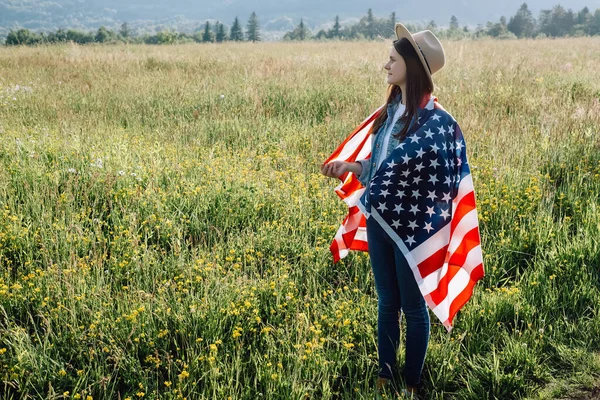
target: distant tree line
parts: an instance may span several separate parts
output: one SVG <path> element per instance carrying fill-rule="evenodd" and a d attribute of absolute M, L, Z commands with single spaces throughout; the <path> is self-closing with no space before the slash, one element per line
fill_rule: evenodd
<path fill-rule="evenodd" d="M 434 20 L 423 26 L 418 26 L 411 24 L 405 24 L 411 32 L 427 29 L 435 32 L 439 37 L 456 39 L 472 37 L 517 38 L 550 37 L 581 36 L 589 36 L 600 35 L 600 8 L 592 12 L 586 7 L 576 13 L 559 5 L 541 11 L 537 21 L 533 16 L 526 3 L 523 3 L 514 15 L 507 22 L 506 17 L 501 17 L 498 22 L 488 22 L 485 26 L 479 25 L 474 29 L 470 29 L 466 26 L 460 27 L 458 19 L 452 15 L 447 28 L 443 29 L 439 28 Z M 390 38 L 395 37 L 394 28 L 396 21 L 396 15 L 393 11 L 388 18 L 378 18 L 374 16 L 370 8 L 366 16 L 362 17 L 358 23 L 342 27 L 337 15 L 331 29 L 321 30 L 314 34 L 307 28 L 302 19 L 295 29 L 284 34 L 284 40 L 333 39 L 372 39 L 378 37 Z"/>
<path fill-rule="evenodd" d="M 5 40 L 5 45 L 32 45 L 50 43 L 73 42 L 80 44 L 97 43 L 115 43 L 120 42 L 154 44 L 167 44 L 191 42 L 214 42 L 235 41 L 246 41 L 256 42 L 261 40 L 258 16 L 253 11 L 248 20 L 245 33 L 237 16 L 235 18 L 229 30 L 225 28 L 224 24 L 218 21 L 213 24 L 207 21 L 202 28 L 191 34 L 166 30 L 161 31 L 153 35 L 133 35 L 127 23 L 123 23 L 118 31 L 111 30 L 101 26 L 97 31 L 85 32 L 71 29 L 67 30 L 59 29 L 55 32 L 45 33 L 37 33 L 27 29 L 11 30 Z"/>
<path fill-rule="evenodd" d="M 413 32 L 425 29 L 433 30 L 439 37 L 453 39 L 490 37 L 499 38 L 523 38 L 544 37 L 589 36 L 600 35 L 600 9 L 596 9 L 593 13 L 586 6 L 577 13 L 558 4 L 551 9 L 543 9 L 536 21 L 526 3 L 523 3 L 514 15 L 508 21 L 503 15 L 498 22 L 489 22 L 485 25 L 478 25 L 475 29 L 465 26 L 461 28 L 457 18 L 452 15 L 447 28 L 439 28 L 434 20 L 423 26 L 406 24 L 408 29 Z M 218 21 L 213 24 L 207 21 L 202 28 L 191 34 L 168 30 L 164 30 L 152 35 L 133 35 L 127 23 L 123 23 L 118 31 L 111 30 L 102 26 L 97 31 L 87 32 L 60 29 L 49 33 L 36 33 L 27 29 L 11 30 L 5 40 L 5 45 L 31 45 L 47 43 L 73 42 L 81 44 L 92 43 L 114 43 L 119 42 L 157 44 L 164 44 L 194 42 L 261 41 L 260 27 L 257 15 L 253 12 L 249 17 L 245 33 L 237 16 L 227 30 L 224 24 Z M 394 28 L 396 21 L 396 15 L 394 11 L 386 18 L 375 17 L 371 9 L 355 24 L 342 26 L 337 15 L 332 26 L 329 30 L 320 30 L 315 34 L 308 28 L 302 18 L 295 28 L 284 35 L 283 40 L 326 40 L 330 39 L 347 40 L 374 39 L 378 37 L 390 38 L 394 36 Z"/>

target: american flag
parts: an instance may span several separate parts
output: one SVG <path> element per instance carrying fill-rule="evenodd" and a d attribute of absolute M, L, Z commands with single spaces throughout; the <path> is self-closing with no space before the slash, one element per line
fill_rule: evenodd
<path fill-rule="evenodd" d="M 364 187 L 352 172 L 340 176 L 341 183 L 334 190 L 347 203 L 349 210 L 330 247 L 335 263 L 347 255 L 349 250 L 368 251 L 366 232 L 366 218 L 371 217 L 382 226 L 405 256 L 412 270 L 421 292 L 429 307 L 448 330 L 452 329 L 453 318 L 471 296 L 476 282 L 484 276 L 483 262 L 474 189 L 466 154 L 465 141 L 459 126 L 453 117 L 440 106 L 435 97 L 431 96 L 424 108 L 419 108 L 418 119 L 402 142 L 383 162 L 372 178 L 367 199 Z M 370 158 L 371 146 L 370 127 L 383 108 L 382 106 L 360 124 L 326 161 L 353 161 Z"/>

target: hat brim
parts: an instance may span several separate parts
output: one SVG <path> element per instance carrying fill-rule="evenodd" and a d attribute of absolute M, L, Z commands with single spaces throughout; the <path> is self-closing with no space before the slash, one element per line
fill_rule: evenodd
<path fill-rule="evenodd" d="M 410 42 L 419 58 L 421 62 L 431 84 L 432 90 L 434 87 L 434 83 L 426 61 L 419 47 L 415 41 L 412 35 L 404 25 L 400 23 L 396 23 L 395 30 L 396 36 L 398 40 L 405 38 Z"/>

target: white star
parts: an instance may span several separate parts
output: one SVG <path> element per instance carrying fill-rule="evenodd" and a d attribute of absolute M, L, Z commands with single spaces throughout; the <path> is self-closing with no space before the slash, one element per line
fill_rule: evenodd
<path fill-rule="evenodd" d="M 429 175 L 430 177 L 431 178 L 427 181 L 430 182 L 435 185 L 436 182 L 438 181 L 437 176 L 436 174 Z"/>
<path fill-rule="evenodd" d="M 419 192 L 419 190 L 413 190 L 412 192 L 412 196 L 410 196 L 418 199 L 421 195 Z"/>
<path fill-rule="evenodd" d="M 407 236 L 407 242 L 410 246 L 411 245 L 417 241 L 414 240 L 414 236 Z"/>
<path fill-rule="evenodd" d="M 386 177 L 390 177 L 394 175 L 395 175 L 393 171 L 389 171 L 384 174 Z"/>
<path fill-rule="evenodd" d="M 434 207 L 433 206 L 429 207 L 428 205 L 428 210 L 426 212 L 431 218 L 431 215 L 435 215 Z"/>
<path fill-rule="evenodd" d="M 434 114 L 431 118 L 436 121 L 437 121 L 442 117 L 438 114 Z"/>
<path fill-rule="evenodd" d="M 387 168 L 392 168 L 398 164 L 394 163 L 393 159 L 390 163 L 387 163 Z"/>
<path fill-rule="evenodd" d="M 439 126 L 441 127 L 438 127 L 439 133 L 440 134 L 445 134 L 446 132 L 443 126 Z"/>
<path fill-rule="evenodd" d="M 413 178 L 413 183 L 418 185 L 422 179 L 423 178 L 418 177 L 414 177 L 416 178 Z"/>
<path fill-rule="evenodd" d="M 449 192 L 448 193 L 444 193 L 444 198 L 443 196 L 442 201 L 444 201 L 448 202 L 452 199 Z"/>
<path fill-rule="evenodd" d="M 387 210 L 386 205 L 385 207 L 385 203 L 379 203 L 379 207 L 376 208 L 380 210 L 380 212 L 383 212 Z"/>
<path fill-rule="evenodd" d="M 404 170 L 406 171 L 402 171 L 401 173 L 404 177 L 408 177 L 410 175 L 410 171 L 408 170 Z"/>
<path fill-rule="evenodd" d="M 403 161 L 403 164 L 408 164 L 408 163 L 410 159 L 410 158 L 406 153 L 405 156 L 402 157 Z"/>
<path fill-rule="evenodd" d="M 396 148 L 398 148 L 403 149 L 403 148 L 405 144 L 404 142 L 400 143 Z"/>
<path fill-rule="evenodd" d="M 437 153 L 437 152 L 440 148 L 434 143 L 431 147 L 431 151 Z"/>
<path fill-rule="evenodd" d="M 450 150 L 454 150 L 455 149 L 454 142 L 450 142 Z"/>
<path fill-rule="evenodd" d="M 415 169 L 419 172 L 424 168 L 423 163 L 419 163 L 419 164 L 415 166 Z"/>
<path fill-rule="evenodd" d="M 455 165 L 455 164 L 453 159 L 451 159 L 450 161 L 450 165 L 453 169 Z"/>
<path fill-rule="evenodd" d="M 411 205 L 411 210 L 408 211 L 411 212 L 415 215 L 420 211 L 417 205 Z"/>
<path fill-rule="evenodd" d="M 394 209 L 393 211 L 398 213 L 398 214 L 402 213 L 400 212 L 405 210 L 403 209 L 401 204 L 397 204 Z"/>
<path fill-rule="evenodd" d="M 463 150 L 461 149 L 465 146 L 462 143 L 462 141 L 457 141 L 456 144 L 456 148 L 459 150 Z"/>
<path fill-rule="evenodd" d="M 462 164 L 462 160 L 459 158 L 456 159 L 457 163 L 456 165 L 459 166 L 463 165 Z"/>
<path fill-rule="evenodd" d="M 444 141 L 443 145 L 443 149 L 442 150 L 446 151 L 447 149 L 446 143 Z"/>
<path fill-rule="evenodd" d="M 436 159 L 432 159 L 431 161 L 430 159 L 430 167 L 436 168 L 437 167 L 440 165 Z"/>
<path fill-rule="evenodd" d="M 413 230 L 417 228 L 418 228 L 418 224 L 417 226 L 416 221 L 410 221 L 408 228 L 412 228 Z"/>
<path fill-rule="evenodd" d="M 384 191 L 383 189 L 380 193 L 380 195 L 384 197 L 385 198 L 390 194 L 388 190 L 386 188 Z"/>
<path fill-rule="evenodd" d="M 392 226 L 397 229 L 400 225 L 401 225 L 399 220 L 393 220 Z"/>
<path fill-rule="evenodd" d="M 451 180 L 450 176 L 446 176 L 446 179 L 444 183 L 450 186 L 452 184 L 452 180 Z"/>
<path fill-rule="evenodd" d="M 415 134 L 408 138 L 411 139 L 412 143 L 418 143 L 418 142 L 420 139 L 420 137 L 419 137 Z"/>
<path fill-rule="evenodd" d="M 435 133 L 430 130 L 432 129 L 428 129 L 426 132 L 425 130 L 426 138 L 432 138 L 434 134 Z"/>
<path fill-rule="evenodd" d="M 386 187 L 392 183 L 390 180 L 386 180 L 382 182 L 382 185 L 385 185 Z"/>
<path fill-rule="evenodd" d="M 408 186 L 408 183 L 406 181 L 402 180 L 400 180 L 399 182 L 399 186 L 400 184 L 403 188 L 404 187 Z"/>
<path fill-rule="evenodd" d="M 403 197 L 404 199 L 405 193 L 405 192 L 401 190 L 398 190 L 396 196 L 402 199 Z"/>
<path fill-rule="evenodd" d="M 428 233 L 430 233 L 430 231 L 434 229 L 431 225 L 433 223 L 426 223 L 424 228 L 423 229 L 427 230 Z"/>
<path fill-rule="evenodd" d="M 444 219 L 445 221 L 446 217 L 450 217 L 450 215 L 447 210 L 442 210 L 441 216 L 445 218 Z"/>
<path fill-rule="evenodd" d="M 423 148 L 419 149 L 417 152 L 417 156 L 415 157 L 422 158 L 423 154 L 425 154 L 425 152 L 421 149 Z"/>
<path fill-rule="evenodd" d="M 448 129 L 448 133 L 453 134 L 454 132 L 454 126 L 452 125 L 450 125 Z"/>
<path fill-rule="evenodd" d="M 428 194 L 427 198 L 429 198 L 433 201 L 435 201 L 436 197 L 435 191 L 428 191 L 429 194 Z"/>

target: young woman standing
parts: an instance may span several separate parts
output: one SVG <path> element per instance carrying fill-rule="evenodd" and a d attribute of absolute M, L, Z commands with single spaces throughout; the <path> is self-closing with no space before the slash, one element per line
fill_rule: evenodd
<path fill-rule="evenodd" d="M 445 65 L 443 46 L 431 31 L 425 30 L 412 35 L 402 24 L 396 24 L 396 39 L 389 51 L 389 59 L 384 67 L 387 72 L 388 91 L 386 104 L 380 109 L 371 129 L 371 158 L 354 162 L 334 161 L 323 163 L 320 172 L 329 177 L 339 178 L 353 173 L 365 188 L 358 206 L 366 218 L 368 249 L 378 297 L 378 344 L 379 372 L 376 384 L 378 391 L 391 382 L 396 362 L 396 353 L 399 346 L 399 322 L 400 312 L 404 313 L 406 320 L 405 394 L 416 394 L 421 384 L 421 375 L 429 341 L 430 323 L 428 309 L 407 256 L 421 228 L 429 231 L 435 217 L 446 220 L 450 195 L 434 187 L 445 174 L 448 192 L 454 196 L 461 172 L 455 169 L 456 158 L 454 128 L 436 130 L 444 149 L 434 143 L 427 146 L 427 140 L 434 139 L 432 129 L 436 121 L 455 122 L 438 104 L 432 94 L 434 87 L 432 76 Z M 395 195 L 399 204 L 388 202 Z M 426 131 L 427 123 L 432 127 Z"/>

